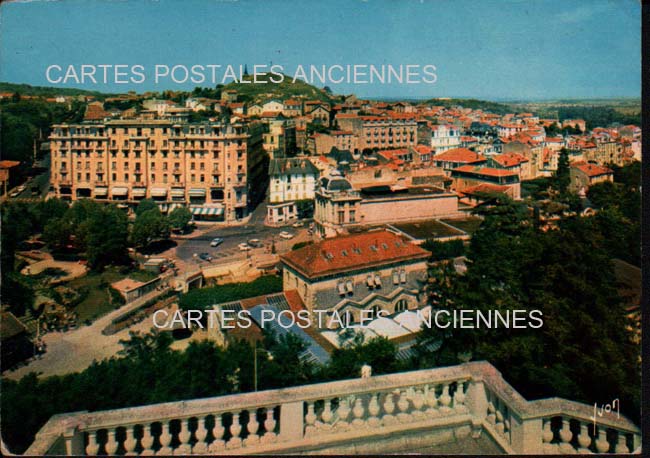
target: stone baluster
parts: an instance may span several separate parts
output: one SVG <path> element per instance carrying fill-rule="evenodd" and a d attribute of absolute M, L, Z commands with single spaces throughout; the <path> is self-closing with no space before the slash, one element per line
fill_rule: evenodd
<path fill-rule="evenodd" d="M 85 450 L 87 455 L 93 456 L 97 455 L 100 448 L 98 437 L 98 431 L 90 431 L 88 434 L 88 444 Z"/>
<path fill-rule="evenodd" d="M 246 427 L 249 433 L 245 441 L 245 446 L 252 446 L 260 443 L 260 424 L 257 418 L 257 409 L 252 409 L 247 412 L 249 412 L 249 419 L 248 423 Z"/>
<path fill-rule="evenodd" d="M 339 405 L 336 412 L 338 416 L 339 420 L 337 427 L 344 430 L 348 428 L 348 421 L 347 421 L 351 411 L 350 406 L 350 398 L 341 398 Z"/>
<path fill-rule="evenodd" d="M 173 452 L 170 446 L 173 438 L 171 431 L 171 421 L 167 421 L 162 424 L 162 430 L 161 434 L 159 438 L 161 445 L 161 447 L 156 454 L 160 455 L 169 455 Z"/>
<path fill-rule="evenodd" d="M 489 403 L 488 401 L 487 412 L 488 412 L 487 416 L 487 420 L 490 424 L 495 425 L 496 423 L 496 410 L 494 404 L 490 401 Z"/>
<path fill-rule="evenodd" d="M 627 445 L 626 435 L 623 432 L 619 431 L 617 433 L 617 441 L 616 443 L 614 452 L 617 454 L 626 454 L 630 453 L 630 451 Z"/>
<path fill-rule="evenodd" d="M 587 423 L 580 422 L 580 431 L 578 435 L 577 440 L 579 446 L 578 451 L 580 453 L 590 453 L 589 448 L 592 442 L 592 439 L 589 434 L 588 427 Z"/>
<path fill-rule="evenodd" d="M 315 402 L 306 402 L 307 406 L 307 412 L 304 419 L 305 424 L 304 429 L 305 427 L 305 435 L 310 435 L 315 434 L 316 430 L 315 423 L 317 419 L 315 412 Z"/>
<path fill-rule="evenodd" d="M 572 437 L 573 439 L 573 434 L 570 428 L 570 423 L 568 419 L 562 418 L 562 425 L 559 434 L 561 441 L 559 447 L 561 453 L 575 453 L 575 449 L 571 443 Z"/>
<path fill-rule="evenodd" d="M 116 439 L 116 428 L 112 428 L 108 430 L 107 441 L 105 445 L 106 453 L 109 455 L 115 455 L 118 449 L 119 445 L 118 441 Z"/>
<path fill-rule="evenodd" d="M 378 416 L 381 409 L 378 400 L 378 396 L 380 396 L 376 393 L 371 396 L 370 402 L 368 404 L 368 409 L 369 417 L 367 421 L 370 426 L 375 427 L 380 426 L 381 422 Z"/>
<path fill-rule="evenodd" d="M 457 388 L 454 394 L 453 401 L 453 405 L 454 409 L 459 413 L 466 413 L 468 410 L 467 406 L 464 404 L 466 396 L 465 393 L 465 383 L 466 382 L 462 381 L 457 383 Z"/>
<path fill-rule="evenodd" d="M 499 434 L 503 435 L 505 431 L 505 428 L 504 417 L 500 409 L 496 408 L 496 419 L 495 428 Z"/>
<path fill-rule="evenodd" d="M 225 449 L 225 444 L 224 437 L 225 429 L 223 425 L 223 416 L 215 413 L 214 420 L 214 425 L 212 430 L 212 434 L 214 437 L 214 441 L 209 445 L 208 449 L 209 453 L 216 453 Z"/>
<path fill-rule="evenodd" d="M 425 395 L 426 403 L 428 407 L 426 412 L 430 416 L 436 416 L 440 414 L 437 408 L 438 404 L 438 400 L 436 396 L 436 387 L 434 384 L 433 386 L 427 385 L 425 389 Z"/>
<path fill-rule="evenodd" d="M 174 452 L 181 454 L 190 454 L 192 448 L 190 443 L 191 437 L 191 432 L 189 428 L 189 419 L 185 418 L 180 421 L 180 430 L 178 434 L 178 438 L 180 442 L 178 447 Z"/>
<path fill-rule="evenodd" d="M 230 432 L 232 436 L 227 443 L 227 448 L 235 448 L 240 447 L 242 443 L 240 435 L 242 431 L 242 427 L 240 423 L 240 413 L 233 413 L 232 418 L 232 423 L 230 427 Z"/>
<path fill-rule="evenodd" d="M 197 428 L 195 432 L 195 436 L 197 441 L 192 448 L 192 454 L 203 454 L 207 453 L 208 449 L 207 439 L 208 431 L 206 425 L 206 417 L 197 419 Z"/>
<path fill-rule="evenodd" d="M 151 425 L 146 423 L 143 427 L 143 433 L 142 437 L 140 441 L 142 449 L 143 449 L 140 455 L 148 456 L 154 454 L 153 446 L 154 442 L 154 437 L 151 432 Z"/>
<path fill-rule="evenodd" d="M 274 408 L 269 406 L 266 410 L 266 416 L 264 422 L 265 433 L 263 437 L 263 441 L 273 442 L 276 438 L 275 428 L 276 426 L 276 421 L 274 417 Z"/>
<path fill-rule="evenodd" d="M 421 388 L 415 389 L 411 397 L 411 401 L 413 405 L 414 411 L 413 409 L 412 415 L 414 419 L 421 420 L 425 418 L 426 416 L 422 410 L 425 405 L 425 398 L 423 392 Z"/>
<path fill-rule="evenodd" d="M 136 455 L 135 450 L 137 445 L 137 441 L 134 430 L 135 426 L 131 425 L 126 428 L 126 437 L 124 443 L 125 455 L 130 456 Z"/>
<path fill-rule="evenodd" d="M 383 405 L 384 414 L 382 417 L 382 421 L 384 425 L 390 425 L 395 423 L 395 418 L 393 415 L 395 408 L 395 404 L 393 400 L 393 393 L 386 393 Z"/>
<path fill-rule="evenodd" d="M 409 408 L 409 404 L 408 395 L 406 391 L 400 392 L 398 391 L 399 398 L 397 404 L 399 411 L 397 415 L 398 421 L 402 422 L 406 422 L 410 420 L 410 416 L 406 413 Z"/>
<path fill-rule="evenodd" d="M 352 422 L 353 425 L 360 426 L 364 423 L 363 417 L 365 412 L 365 408 L 362 401 L 361 397 L 357 397 L 352 411 L 354 418 Z"/>
<path fill-rule="evenodd" d="M 598 427 L 598 433 L 597 438 L 595 441 L 596 451 L 601 454 L 606 453 L 610 450 L 610 444 L 607 438 L 606 429 L 603 427 Z"/>
<path fill-rule="evenodd" d="M 545 454 L 555 454 L 557 451 L 557 445 L 552 443 L 554 436 L 553 431 L 551 427 L 551 419 L 543 420 L 542 439 L 542 452 Z"/>
<path fill-rule="evenodd" d="M 452 409 L 450 407 L 451 402 L 451 398 L 449 394 L 449 385 L 450 384 L 447 383 L 443 384 L 443 390 L 439 400 L 441 406 L 440 409 L 441 413 L 447 413 L 451 412 Z"/>
<path fill-rule="evenodd" d="M 315 412 L 315 407 L 314 402 L 307 402 L 307 413 L 305 416 L 305 421 L 307 426 L 313 426 L 317 418 Z"/>

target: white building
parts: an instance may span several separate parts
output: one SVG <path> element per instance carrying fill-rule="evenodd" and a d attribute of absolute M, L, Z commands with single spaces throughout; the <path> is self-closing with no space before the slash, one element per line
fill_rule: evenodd
<path fill-rule="evenodd" d="M 461 139 L 461 133 L 460 129 L 451 125 L 447 125 L 443 124 L 432 127 L 431 147 L 435 149 L 436 153 L 440 153 L 451 149 L 460 147 Z"/>
<path fill-rule="evenodd" d="M 296 201 L 305 200 L 314 200 L 316 184 L 320 172 L 307 158 L 281 158 L 271 160 L 269 166 L 270 185 L 269 183 L 269 197 L 270 202 L 267 212 L 267 223 L 273 225 L 282 223 L 297 218 L 297 206 Z"/>

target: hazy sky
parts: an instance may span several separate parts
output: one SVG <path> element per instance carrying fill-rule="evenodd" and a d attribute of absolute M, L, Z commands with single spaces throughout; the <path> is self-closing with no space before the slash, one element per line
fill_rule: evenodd
<path fill-rule="evenodd" d="M 359 1 L 217 0 L 63 0 L 59 1 L 16 1 L 0 5 L 0 81 L 53 86 L 46 81 L 45 70 L 49 65 L 112 64 L 142 65 L 148 70 L 156 65 L 231 64 L 280 64 L 290 73 L 298 64 L 393 64 L 434 64 L 438 70 L 436 84 L 329 84 L 336 93 L 355 93 L 362 96 L 419 97 L 457 96 L 496 99 L 633 96 L 640 97 L 641 72 L 640 7 L 639 0 L 472 0 L 400 1 L 378 0 Z M 175 84 L 169 80 L 157 85 L 148 74 L 144 84 L 71 84 L 66 86 L 106 91 L 188 89 L 197 84 Z"/>

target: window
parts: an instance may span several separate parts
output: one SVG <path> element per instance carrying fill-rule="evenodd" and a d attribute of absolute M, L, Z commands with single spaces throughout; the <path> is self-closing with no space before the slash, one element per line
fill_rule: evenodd
<path fill-rule="evenodd" d="M 408 309 L 408 303 L 406 299 L 401 299 L 396 303 L 395 308 L 395 313 L 397 313 L 405 311 Z"/>

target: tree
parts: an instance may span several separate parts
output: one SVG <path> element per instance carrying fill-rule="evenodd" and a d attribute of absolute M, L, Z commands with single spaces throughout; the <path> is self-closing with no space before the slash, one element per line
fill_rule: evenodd
<path fill-rule="evenodd" d="M 54 250 L 60 250 L 65 248 L 70 243 L 73 233 L 73 229 L 65 218 L 62 217 L 58 218 L 53 218 L 45 225 L 42 236 L 43 241 Z"/>
<path fill-rule="evenodd" d="M 173 229 L 185 232 L 188 230 L 190 221 L 192 220 L 192 213 L 188 208 L 184 207 L 176 207 L 168 216 L 168 221 L 170 225 Z"/>
<path fill-rule="evenodd" d="M 604 214 L 609 221 L 606 225 L 591 217 L 564 217 L 559 221 L 557 230 L 543 232 L 537 229 L 524 205 L 507 200 L 479 210 L 484 216 L 483 222 L 473 237 L 468 255 L 470 260 L 466 274 L 438 282 L 436 288 L 443 291 L 446 308 L 505 312 L 518 309 L 539 310 L 543 313 L 543 326 L 538 329 L 491 328 L 453 329 L 449 338 L 443 340 L 441 349 L 420 349 L 429 364 L 455 364 L 469 356 L 475 360 L 486 359 L 493 363 L 524 396 L 532 398 L 559 396 L 590 403 L 609 398 L 626 399 L 628 416 L 639 418 L 639 348 L 632 343 L 628 331 L 626 313 L 617 291 L 609 251 L 613 236 L 611 215 Z M 448 356 L 448 360 L 440 361 L 441 350 Z M 595 376 L 599 384 L 591 383 Z"/>
<path fill-rule="evenodd" d="M 557 169 L 554 174 L 555 188 L 559 191 L 561 195 L 567 194 L 569 188 L 570 182 L 570 165 L 569 161 L 568 152 L 565 148 L 561 148 L 558 160 L 558 165 Z"/>
<path fill-rule="evenodd" d="M 397 350 L 395 345 L 384 337 L 376 337 L 364 342 L 363 338 L 352 339 L 351 345 L 344 347 L 335 349 L 331 355 L 331 360 L 326 369 L 327 376 L 332 379 L 358 378 L 362 365 L 367 364 L 371 366 L 373 374 L 382 374 L 394 372 L 400 369 L 400 363 L 396 360 Z"/>
<path fill-rule="evenodd" d="M 143 199 L 143 200 L 139 202 L 138 206 L 136 207 L 135 212 L 136 217 L 148 210 L 159 210 L 159 209 L 156 203 L 151 199 Z"/>
<path fill-rule="evenodd" d="M 124 264 L 128 259 L 127 243 L 128 239 L 128 219 L 125 213 L 114 205 L 109 205 L 102 208 L 101 211 L 93 215 L 87 220 L 86 251 L 89 265 L 96 270 L 102 270 L 106 265 L 115 264 Z"/>
<path fill-rule="evenodd" d="M 135 247 L 145 247 L 155 240 L 168 238 L 170 234 L 170 229 L 168 220 L 164 218 L 157 207 L 154 209 L 150 209 L 140 213 L 136 218 L 131 235 L 131 240 Z"/>

